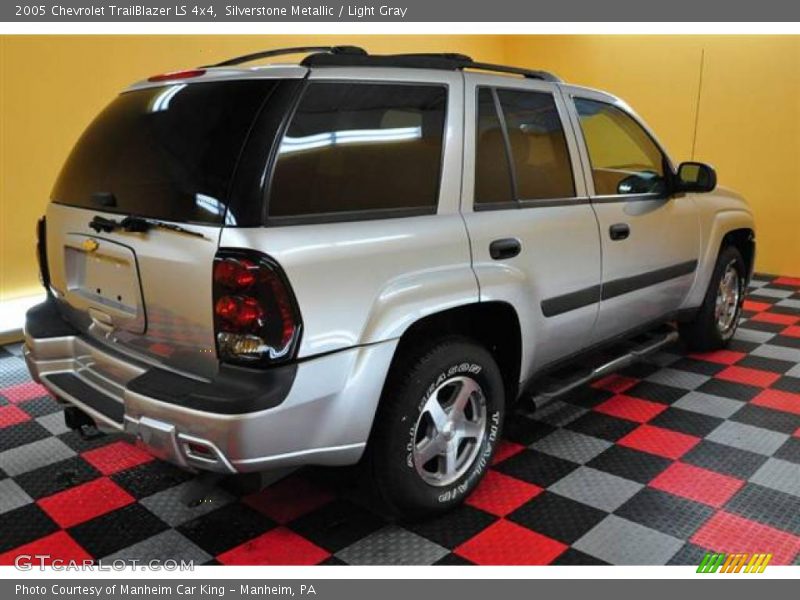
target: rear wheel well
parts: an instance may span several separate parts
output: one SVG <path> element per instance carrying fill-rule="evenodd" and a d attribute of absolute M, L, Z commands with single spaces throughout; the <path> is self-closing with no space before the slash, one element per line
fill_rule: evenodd
<path fill-rule="evenodd" d="M 416 351 L 422 346 L 430 344 L 433 340 L 452 335 L 465 336 L 484 346 L 493 356 L 499 367 L 503 377 L 507 401 L 512 404 L 518 394 L 521 359 L 521 329 L 516 311 L 510 304 L 503 302 L 483 302 L 458 307 L 433 314 L 416 321 L 402 335 L 392 362 L 392 369 L 403 358 Z"/>
<path fill-rule="evenodd" d="M 747 228 L 743 228 L 730 231 L 723 238 L 720 248 L 720 253 L 726 246 L 734 246 L 740 253 L 745 262 L 748 278 L 752 275 L 754 266 L 755 250 L 755 239 L 754 230 Z"/>

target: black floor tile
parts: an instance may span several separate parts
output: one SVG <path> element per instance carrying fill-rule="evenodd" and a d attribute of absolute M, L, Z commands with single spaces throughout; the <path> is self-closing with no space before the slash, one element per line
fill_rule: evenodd
<path fill-rule="evenodd" d="M 751 404 L 746 404 L 732 416 L 730 420 L 763 428 L 782 433 L 791 434 L 800 428 L 800 415 L 789 413 Z"/>
<path fill-rule="evenodd" d="M 503 439 L 527 446 L 545 437 L 554 431 L 556 427 L 532 419 L 522 414 L 516 413 L 512 413 L 506 418 L 503 428 Z"/>
<path fill-rule="evenodd" d="M 152 513 L 139 504 L 132 504 L 77 525 L 69 529 L 68 533 L 86 550 L 96 558 L 101 558 L 146 539 L 168 528 L 168 526 Z"/>
<path fill-rule="evenodd" d="M 792 362 L 757 356 L 749 355 L 736 363 L 737 366 L 750 368 L 784 374 L 796 365 Z"/>
<path fill-rule="evenodd" d="M 13 449 L 39 440 L 51 437 L 50 432 L 35 421 L 31 420 L 0 429 L 0 452 Z"/>
<path fill-rule="evenodd" d="M 669 366 L 673 369 L 681 370 L 703 375 L 713 376 L 728 367 L 726 365 L 716 363 L 709 361 L 700 360 L 687 357 L 683 357 Z"/>
<path fill-rule="evenodd" d="M 586 464 L 587 466 L 613 474 L 618 476 L 645 484 L 649 482 L 668 467 L 672 463 L 669 459 L 621 446 L 612 446 Z"/>
<path fill-rule="evenodd" d="M 774 457 L 798 464 L 800 464 L 800 438 L 791 436 L 775 454 Z"/>
<path fill-rule="evenodd" d="M 749 479 L 766 461 L 768 457 L 708 440 L 702 440 L 681 458 L 681 461 L 722 474 L 745 480 Z"/>
<path fill-rule="evenodd" d="M 289 528 L 319 546 L 330 552 L 334 553 L 367 536 L 381 528 L 386 524 L 385 520 L 371 512 L 347 500 L 337 499 L 317 510 L 307 514 L 291 522 Z"/>
<path fill-rule="evenodd" d="M 194 475 L 173 465 L 159 461 L 151 461 L 111 475 L 112 479 L 134 497 L 140 499 L 193 479 Z"/>
<path fill-rule="evenodd" d="M 0 515 L 0 552 L 4 552 L 48 535 L 58 530 L 58 526 L 37 504 L 29 504 Z"/>
<path fill-rule="evenodd" d="M 575 463 L 532 450 L 526 449 L 496 466 L 497 471 L 524 481 L 546 488 L 576 469 L 579 465 Z"/>
<path fill-rule="evenodd" d="M 703 438 L 725 421 L 723 419 L 702 414 L 673 407 L 670 407 L 648 422 L 649 424 Z"/>
<path fill-rule="evenodd" d="M 680 539 L 687 539 L 704 523 L 714 514 L 714 509 L 708 506 L 664 492 L 651 488 L 645 487 L 614 512 L 617 515 Z"/>
<path fill-rule="evenodd" d="M 708 551 L 707 549 L 701 547 L 691 543 L 687 543 L 666 563 L 669 565 L 686 565 L 695 567 L 699 566 Z"/>
<path fill-rule="evenodd" d="M 565 552 L 558 556 L 551 564 L 555 565 L 570 566 L 584 566 L 607 565 L 608 563 L 573 548 L 568 548 Z"/>
<path fill-rule="evenodd" d="M 568 424 L 565 428 L 581 433 L 614 442 L 620 439 L 638 427 L 637 423 L 596 412 L 589 412 Z"/>
<path fill-rule="evenodd" d="M 707 381 L 697 388 L 697 391 L 726 398 L 743 401 L 750 401 L 762 391 L 762 388 L 719 379 L 712 379 Z"/>
<path fill-rule="evenodd" d="M 677 401 L 688 393 L 688 390 L 652 382 L 644 381 L 637 384 L 625 392 L 627 395 L 664 404 L 670 405 Z"/>
<path fill-rule="evenodd" d="M 603 511 L 548 491 L 544 491 L 508 515 L 507 519 L 542 534 L 567 544 L 572 544 L 605 518 L 609 514 Z"/>
<path fill-rule="evenodd" d="M 402 524 L 405 528 L 433 541 L 438 544 L 451 550 L 470 539 L 490 525 L 497 521 L 497 517 L 465 504 L 458 508 L 436 517 L 417 522 Z"/>
<path fill-rule="evenodd" d="M 453 553 L 449 553 L 437 561 L 433 563 L 434 565 L 453 566 L 458 566 L 473 565 L 474 563 L 458 555 Z"/>
<path fill-rule="evenodd" d="M 234 502 L 181 525 L 177 529 L 184 535 L 208 553 L 216 556 L 225 551 L 229 550 L 274 528 L 275 523 L 263 514 L 239 502 Z"/>
<path fill-rule="evenodd" d="M 49 395 L 21 402 L 17 406 L 33 417 L 35 418 L 62 411 L 63 407 Z"/>
<path fill-rule="evenodd" d="M 748 519 L 753 520 L 796 535 L 800 535 L 800 498 L 795 496 L 752 483 L 748 483 L 727 503 L 725 510 L 738 514 Z"/>
<path fill-rule="evenodd" d="M 800 378 L 789 376 L 783 376 L 772 384 L 770 387 L 778 390 L 800 395 Z M 800 399 L 798 401 L 800 404 Z"/>
<path fill-rule="evenodd" d="M 790 348 L 795 349 L 800 349 L 800 338 L 796 337 L 780 335 L 776 335 L 775 337 L 771 339 L 769 343 L 772 345 Z"/>
<path fill-rule="evenodd" d="M 79 456 L 71 458 L 24 473 L 15 477 L 16 482 L 32 499 L 37 499 L 54 494 L 95 479 L 102 474 Z"/>

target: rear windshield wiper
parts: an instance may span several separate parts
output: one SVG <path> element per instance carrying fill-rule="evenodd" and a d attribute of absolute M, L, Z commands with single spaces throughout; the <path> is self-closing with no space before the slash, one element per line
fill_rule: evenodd
<path fill-rule="evenodd" d="M 145 233 L 154 228 L 158 228 L 196 237 L 205 238 L 202 233 L 193 231 L 178 225 L 160 222 L 160 221 L 133 216 L 127 216 L 120 220 L 110 219 L 97 215 L 89 222 L 89 227 L 98 233 L 103 232 L 111 232 L 117 229 L 132 233 Z"/>

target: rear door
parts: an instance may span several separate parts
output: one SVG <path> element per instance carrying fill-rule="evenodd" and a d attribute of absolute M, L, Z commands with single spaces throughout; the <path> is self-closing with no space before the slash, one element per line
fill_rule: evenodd
<path fill-rule="evenodd" d="M 280 84 L 279 80 L 257 79 L 226 81 L 199 79 L 141 86 L 120 95 L 95 119 L 77 143 L 58 178 L 47 213 L 47 253 L 53 291 L 66 318 L 93 338 L 149 362 L 201 377 L 213 376 L 217 369 L 212 313 L 212 267 L 221 228 L 237 221 L 237 211 L 229 208 L 229 192 L 250 126 Z"/>
<path fill-rule="evenodd" d="M 669 196 L 667 180 L 672 169 L 669 159 L 650 132 L 623 103 L 599 92 L 564 87 L 582 151 L 592 203 L 599 222 L 603 262 L 602 302 L 593 341 L 598 342 L 661 319 L 680 307 L 693 282 L 698 262 L 700 238 L 699 217 L 692 195 Z"/>
<path fill-rule="evenodd" d="M 556 86 L 548 82 L 509 79 L 498 85 L 498 78 L 477 74 L 466 74 L 466 94 L 465 161 L 462 209 L 472 244 L 474 268 L 479 281 L 482 301 L 506 301 L 517 309 L 523 336 L 522 378 L 539 367 L 582 349 L 588 342 L 597 315 L 600 285 L 600 247 L 597 222 L 585 190 L 577 149 L 567 114 Z"/>

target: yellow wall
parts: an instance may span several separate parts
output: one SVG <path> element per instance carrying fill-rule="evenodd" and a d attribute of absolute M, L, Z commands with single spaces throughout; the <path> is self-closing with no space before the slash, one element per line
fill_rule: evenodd
<path fill-rule="evenodd" d="M 473 55 L 476 59 L 550 69 L 572 82 L 603 88 L 628 100 L 651 124 L 676 160 L 690 159 L 694 143 L 695 158 L 713 163 L 718 169 L 721 182 L 743 192 L 755 207 L 759 230 L 758 270 L 800 276 L 800 37 L 561 36 L 8 36 L 0 37 L 0 301 L 39 292 L 32 249 L 34 222 L 43 213 L 52 183 L 71 146 L 94 115 L 126 84 L 154 73 L 183 68 L 269 47 L 314 44 L 358 44 L 373 52 L 456 51 Z M 700 87 L 701 54 L 705 55 Z"/>
<path fill-rule="evenodd" d="M 675 161 L 694 159 L 714 164 L 721 184 L 742 193 L 754 209 L 758 231 L 757 269 L 764 272 L 800 276 L 800 36 L 515 36 L 506 38 L 508 61 L 552 70 L 569 82 L 607 90 L 625 99 L 653 127 Z"/>

